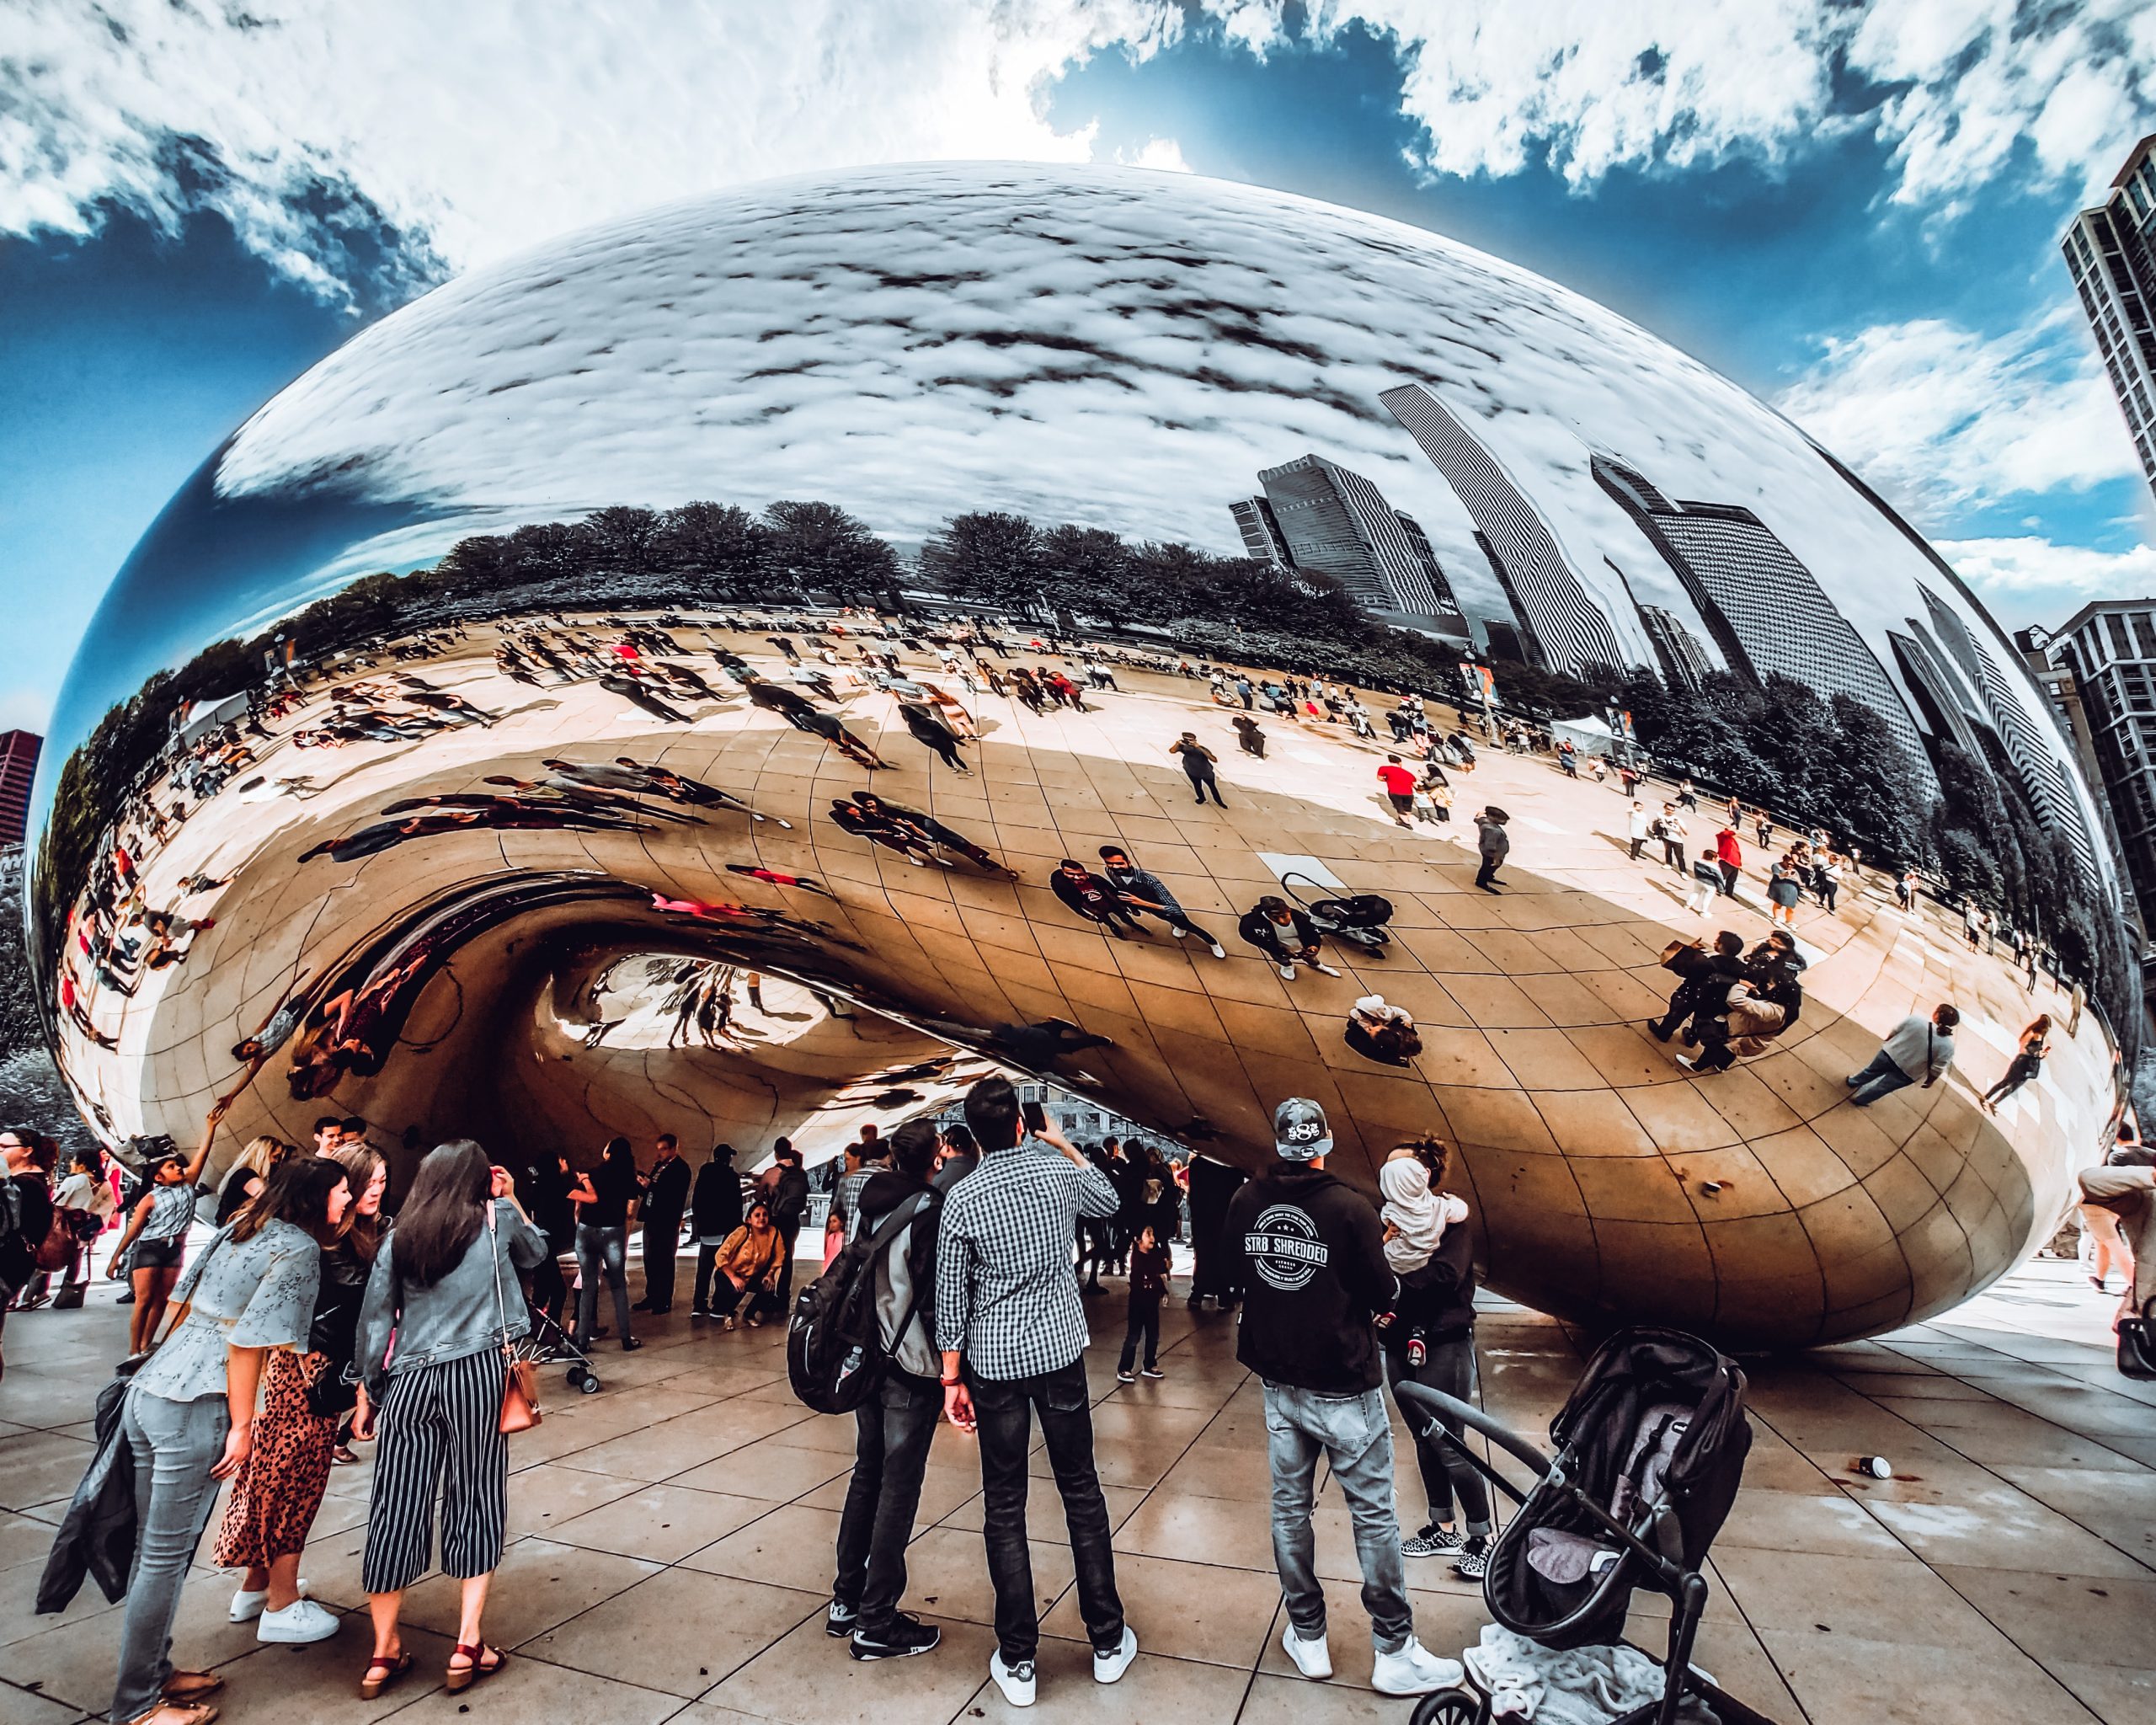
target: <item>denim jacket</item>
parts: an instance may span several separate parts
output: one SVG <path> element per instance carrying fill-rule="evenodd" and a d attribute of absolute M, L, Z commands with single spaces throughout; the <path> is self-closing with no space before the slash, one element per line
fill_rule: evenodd
<path fill-rule="evenodd" d="M 432 1287 L 422 1289 L 405 1285 L 395 1268 L 394 1226 L 384 1237 L 369 1278 L 360 1311 L 356 1359 L 370 1398 L 380 1401 L 390 1375 L 481 1353 L 529 1333 L 529 1317 L 516 1270 L 536 1265 L 550 1250 L 545 1237 L 506 1199 L 494 1200 L 494 1231 L 483 1226 L 458 1264 Z"/>

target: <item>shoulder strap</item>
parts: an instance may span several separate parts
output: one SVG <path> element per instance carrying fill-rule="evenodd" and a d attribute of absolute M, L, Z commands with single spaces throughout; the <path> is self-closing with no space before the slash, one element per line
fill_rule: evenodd
<path fill-rule="evenodd" d="M 505 1298 L 501 1287 L 497 1210 L 495 1199 L 490 1190 L 486 1204 L 486 1218 L 489 1239 L 490 1276 L 496 1295 L 502 1335 L 502 1345 L 505 1355 L 511 1354 L 512 1346 L 506 1320 Z"/>
<path fill-rule="evenodd" d="M 935 1202 L 938 1194 L 931 1188 L 911 1196 L 894 1210 L 879 1226 L 863 1247 L 863 1257 L 871 1258 L 883 1251 L 909 1226 L 924 1214 Z M 858 1234 L 854 1243 L 860 1243 Z"/>

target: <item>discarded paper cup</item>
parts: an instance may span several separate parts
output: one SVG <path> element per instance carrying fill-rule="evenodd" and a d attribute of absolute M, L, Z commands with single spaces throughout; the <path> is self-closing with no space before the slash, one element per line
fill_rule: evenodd
<path fill-rule="evenodd" d="M 1876 1479 L 1885 1480 L 1892 1477 L 1892 1468 L 1886 1458 L 1876 1455 L 1867 1455 L 1856 1458 L 1853 1467 L 1857 1473 Z"/>

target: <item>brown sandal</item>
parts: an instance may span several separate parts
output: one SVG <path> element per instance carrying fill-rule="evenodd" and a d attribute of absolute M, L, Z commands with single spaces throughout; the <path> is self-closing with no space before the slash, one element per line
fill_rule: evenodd
<path fill-rule="evenodd" d="M 216 1706 L 161 1700 L 157 1705 L 132 1722 L 131 1725 L 213 1725 L 221 1711 Z"/>
<path fill-rule="evenodd" d="M 468 1658 L 472 1663 L 462 1669 L 451 1664 L 446 1669 L 446 1687 L 449 1693 L 460 1693 L 480 1680 L 498 1673 L 507 1662 L 507 1652 L 483 1643 L 476 1645 L 458 1643 L 451 1657 Z M 483 1664 L 486 1654 L 494 1655 L 494 1664 Z"/>
<path fill-rule="evenodd" d="M 398 1681 L 413 1668 L 414 1658 L 409 1653 L 401 1652 L 391 1658 L 371 1659 L 359 1687 L 359 1694 L 361 1699 L 374 1700 Z"/>
<path fill-rule="evenodd" d="M 175 1670 L 168 1676 L 161 1690 L 161 1700 L 184 1706 L 195 1706 L 225 1688 L 227 1680 L 216 1672 Z"/>

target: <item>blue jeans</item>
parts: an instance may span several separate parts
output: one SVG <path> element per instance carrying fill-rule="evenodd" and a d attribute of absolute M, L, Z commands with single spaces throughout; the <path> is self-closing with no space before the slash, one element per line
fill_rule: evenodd
<path fill-rule="evenodd" d="M 140 1522 L 120 1634 L 119 1669 L 110 1717 L 115 1725 L 125 1725 L 155 1707 L 172 1670 L 168 1653 L 179 1593 L 221 1487 L 209 1471 L 222 1454 L 229 1424 L 228 1402 L 222 1393 L 183 1403 L 132 1390 L 122 1405 L 122 1429 L 132 1453 Z"/>
<path fill-rule="evenodd" d="M 631 1311 L 627 1290 L 626 1253 L 627 1228 L 578 1224 L 574 1240 L 581 1280 L 574 1343 L 579 1352 L 587 1352 L 595 1325 L 599 1284 L 602 1274 L 611 1292 L 617 1337 L 625 1342 L 631 1338 Z"/>
<path fill-rule="evenodd" d="M 1886 1095 L 1914 1082 L 1882 1046 L 1866 1067 L 1845 1079 L 1845 1084 L 1855 1092 L 1850 1098 L 1854 1105 L 1865 1108 Z"/>
<path fill-rule="evenodd" d="M 1267 1381 L 1264 1398 L 1272 1486 L 1272 1527 L 1275 1558 L 1289 1616 L 1299 1640 L 1322 1640 L 1326 1629 L 1326 1602 L 1315 1567 L 1313 1518 L 1315 1466 L 1325 1457 L 1349 1505 L 1363 1581 L 1362 1597 L 1379 1652 L 1398 1653 L 1413 1633 L 1394 1498 L 1394 1446 L 1382 1391 L 1376 1389 L 1349 1397 L 1328 1397 Z"/>

